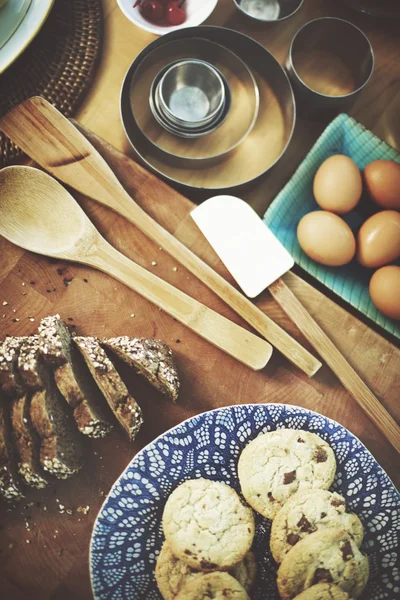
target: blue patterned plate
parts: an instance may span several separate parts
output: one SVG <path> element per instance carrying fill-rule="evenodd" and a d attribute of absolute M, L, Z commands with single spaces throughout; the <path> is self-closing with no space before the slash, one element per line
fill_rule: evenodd
<path fill-rule="evenodd" d="M 327 127 L 289 181 L 273 201 L 264 216 L 264 221 L 290 253 L 298 265 L 339 296 L 387 331 L 400 339 L 400 323 L 385 316 L 372 303 L 368 289 L 372 271 L 362 267 L 354 260 L 347 265 L 340 267 L 329 267 L 316 263 L 303 252 L 297 240 L 297 226 L 302 216 L 319 208 L 313 196 L 313 180 L 317 170 L 324 160 L 335 154 L 344 154 L 353 159 L 360 169 L 364 169 L 367 164 L 377 159 L 387 159 L 400 162 L 400 154 L 346 114 L 341 114 Z M 353 231 L 358 229 L 364 219 L 357 211 L 357 208 L 343 217 Z"/>
<path fill-rule="evenodd" d="M 337 472 L 332 488 L 344 496 L 350 509 L 358 514 L 365 527 L 364 551 L 369 555 L 371 575 L 363 600 L 395 600 L 400 598 L 399 539 L 400 519 L 400 496 L 389 478 L 362 443 L 340 424 L 314 412 L 299 407 L 279 404 L 256 405 L 250 404 L 217 409 L 191 418 L 162 435 L 138 453 L 114 485 L 96 520 L 91 540 L 90 561 L 92 588 L 96 600 L 161 600 L 153 575 L 156 559 L 163 541 L 161 521 L 164 504 L 174 488 L 186 479 L 202 477 L 224 482 L 238 490 L 237 465 L 238 457 L 247 443 L 261 433 L 279 428 L 295 428 L 317 433 L 331 445 L 337 458 Z M 254 546 L 259 566 L 259 576 L 252 600 L 279 600 L 276 585 L 276 566 L 268 549 L 270 521 L 257 516 L 257 529 Z"/>

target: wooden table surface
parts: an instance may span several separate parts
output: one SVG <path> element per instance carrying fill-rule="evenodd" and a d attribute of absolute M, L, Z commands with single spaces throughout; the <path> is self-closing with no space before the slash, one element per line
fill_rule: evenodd
<path fill-rule="evenodd" d="M 88 547 L 94 519 L 113 482 L 137 451 L 159 434 L 187 417 L 211 408 L 246 401 L 262 402 L 277 401 L 298 404 L 336 419 L 346 426 L 363 441 L 397 484 L 400 480 L 397 455 L 326 366 L 310 381 L 276 353 L 264 372 L 253 373 L 209 345 L 131 291 L 102 274 L 80 266 L 63 264 L 23 252 L 0 238 L 0 302 L 7 301 L 6 318 L 0 318 L 0 336 L 31 333 L 41 317 L 59 311 L 64 319 L 70 317 L 80 333 L 104 336 L 127 334 L 160 337 L 170 344 L 176 356 L 182 379 L 181 400 L 176 406 L 170 405 L 144 383 L 125 372 L 144 410 L 145 425 L 136 442 L 131 445 L 117 429 L 107 440 L 89 442 L 87 464 L 81 473 L 69 481 L 59 482 L 43 492 L 29 492 L 17 510 L 8 510 L 0 504 L 0 597 L 12 600 L 91 599 L 88 565 Z M 208 23 L 214 25 L 226 25 L 250 34 L 267 47 L 283 63 L 292 35 L 305 22 L 322 14 L 349 18 L 368 34 L 375 50 L 376 66 L 372 80 L 351 111 L 352 115 L 394 147 L 400 148 L 400 75 L 398 23 L 374 20 L 342 7 L 338 1 L 305 0 L 304 7 L 294 18 L 277 25 L 255 26 L 238 16 L 230 0 L 221 0 Z M 400 419 L 400 351 L 351 314 L 300 280 L 289 276 L 286 281 L 376 393 L 394 417 Z M 105 0 L 105 45 L 97 78 L 77 118 L 80 122 L 123 153 L 131 153 L 119 120 L 119 95 L 122 79 L 133 58 L 153 37 L 135 27 L 123 16 L 114 0 Z M 137 168 L 100 142 L 94 140 L 127 188 L 146 210 L 225 275 L 225 271 L 185 218 L 192 205 L 166 186 L 155 186 L 145 171 Z M 153 260 L 158 274 L 213 308 L 242 324 L 224 304 L 182 268 L 175 271 L 175 262 L 122 219 L 87 200 L 83 200 L 83 206 L 102 233 L 122 251 L 150 269 Z M 260 213 L 264 212 L 270 201 L 286 181 L 327 123 L 299 120 L 291 146 L 273 173 L 264 177 L 242 194 Z M 305 345 L 304 338 L 266 293 L 260 300 L 260 307 Z M 27 314 L 35 316 L 35 324 L 27 319 Z M 71 285 L 64 285 L 63 278 L 72 280 Z"/>

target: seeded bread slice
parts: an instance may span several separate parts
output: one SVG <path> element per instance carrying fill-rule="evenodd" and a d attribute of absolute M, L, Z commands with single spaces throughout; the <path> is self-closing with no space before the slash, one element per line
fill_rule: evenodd
<path fill-rule="evenodd" d="M 39 327 L 40 345 L 40 351 L 45 361 L 51 365 L 55 365 L 54 376 L 58 389 L 73 409 L 76 422 L 80 431 L 84 434 L 94 438 L 104 437 L 113 428 L 104 409 L 104 399 L 93 379 L 85 363 L 73 341 L 67 326 L 60 318 L 58 314 L 42 320 Z"/>
<path fill-rule="evenodd" d="M 12 400 L 10 408 L 14 442 L 18 457 L 18 471 L 23 481 L 26 485 L 40 489 L 44 488 L 49 484 L 49 480 L 44 473 L 40 464 L 40 441 L 32 425 L 30 415 L 30 406 L 31 398 L 29 393 Z"/>
<path fill-rule="evenodd" d="M 9 403 L 4 397 L 0 397 L 0 494 L 6 501 L 11 503 L 19 501 L 23 497 L 21 481 L 18 474 L 17 459 L 13 444 L 9 411 Z"/>
<path fill-rule="evenodd" d="M 40 376 L 46 388 L 33 393 L 30 405 L 30 416 L 33 427 L 40 439 L 40 461 L 44 470 L 60 479 L 65 479 L 78 472 L 83 464 L 83 439 L 76 426 L 70 409 L 58 390 L 50 370 L 43 366 L 40 371 Z"/>
<path fill-rule="evenodd" d="M 38 366 L 40 340 L 38 335 L 34 335 L 25 338 L 20 348 L 18 359 L 18 369 L 19 375 L 24 387 L 28 390 L 37 390 L 43 388 L 43 384 L 40 377 Z"/>
<path fill-rule="evenodd" d="M 133 338 L 125 336 L 103 340 L 102 346 L 111 351 L 125 362 L 136 370 L 138 374 L 143 375 L 149 382 L 155 388 L 175 402 L 179 393 L 180 384 L 175 362 L 170 349 L 163 341 L 155 339 L 139 338 Z"/>
<path fill-rule="evenodd" d="M 17 364 L 19 352 L 22 345 L 26 338 L 24 337 L 8 337 L 0 346 L 0 386 L 5 394 L 13 396 L 20 396 L 23 392 L 23 387 L 18 374 Z"/>
<path fill-rule="evenodd" d="M 81 353 L 93 378 L 106 399 L 111 409 L 118 420 L 127 433 L 131 440 L 135 438 L 143 422 L 142 412 L 140 407 L 135 400 L 130 394 L 118 372 L 97 339 L 93 337 L 87 337 L 75 336 L 73 340 Z"/>

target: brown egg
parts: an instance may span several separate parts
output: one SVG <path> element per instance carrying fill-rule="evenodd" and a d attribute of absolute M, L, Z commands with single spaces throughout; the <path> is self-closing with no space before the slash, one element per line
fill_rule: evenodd
<path fill-rule="evenodd" d="M 338 216 L 329 212 L 321 211 L 315 211 L 305 215 L 299 222 L 297 230 L 297 237 L 300 245 L 304 252 L 311 258 L 319 263 L 330 266 L 340 266 L 346 264 L 351 261 L 354 256 L 356 248 L 355 239 L 350 227 Z"/>
<path fill-rule="evenodd" d="M 357 259 L 360 264 L 366 267 L 373 268 L 379 267 L 394 261 L 400 256 L 400 213 L 388 210 L 373 214 L 361 227 L 358 233 L 357 242 Z"/>
<path fill-rule="evenodd" d="M 362 192 L 362 179 L 361 174 L 356 164 L 348 157 L 344 155 L 333 155 L 322 163 L 317 172 L 314 179 L 313 190 L 315 198 L 320 207 L 336 214 L 345 214 L 352 210 L 359 202 Z"/>
<path fill-rule="evenodd" d="M 400 164 L 394 162 L 389 160 L 378 160 L 372 162 L 365 167 L 364 172 L 364 177 L 367 190 L 372 200 L 383 208 L 390 209 L 400 210 Z"/>
<path fill-rule="evenodd" d="M 400 266 L 388 265 L 377 270 L 373 275 L 370 281 L 369 289 L 371 298 L 376 307 L 387 316 L 396 320 L 400 320 Z"/>

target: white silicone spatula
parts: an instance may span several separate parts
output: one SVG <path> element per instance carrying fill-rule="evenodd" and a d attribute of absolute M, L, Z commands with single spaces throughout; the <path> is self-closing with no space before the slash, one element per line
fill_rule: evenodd
<path fill-rule="evenodd" d="M 294 266 L 294 260 L 290 254 L 266 226 L 251 207 L 246 203 L 237 197 L 221 195 L 209 199 L 197 207 L 191 212 L 191 216 L 243 291 L 248 297 L 253 298 L 257 296 L 270 285 Z"/>
<path fill-rule="evenodd" d="M 217 196 L 206 201 L 192 211 L 191 215 L 202 232 L 244 292 L 251 297 L 255 297 L 267 287 L 274 298 L 336 375 L 345 387 L 372 420 L 386 436 L 396 449 L 400 452 L 400 428 L 394 420 L 309 313 L 280 277 L 293 266 L 293 259 L 282 245 L 268 229 L 254 210 L 243 201 L 233 196 Z"/>

